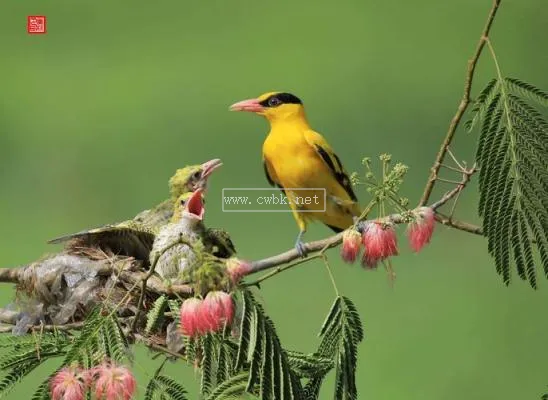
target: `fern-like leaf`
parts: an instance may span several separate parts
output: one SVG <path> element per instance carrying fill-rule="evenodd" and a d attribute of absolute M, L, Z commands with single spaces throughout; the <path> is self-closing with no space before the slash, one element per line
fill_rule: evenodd
<path fill-rule="evenodd" d="M 173 379 L 167 376 L 155 374 L 148 383 L 145 394 L 145 400 L 188 400 L 186 388 Z"/>
<path fill-rule="evenodd" d="M 151 309 L 147 314 L 147 320 L 145 328 L 145 333 L 150 334 L 160 326 L 164 318 L 164 313 L 168 306 L 168 301 L 167 296 L 163 295 L 156 299 Z"/>
<path fill-rule="evenodd" d="M 480 196 L 478 209 L 483 221 L 483 229 L 488 241 L 488 251 L 494 257 L 496 269 L 506 285 L 510 283 L 512 264 L 521 279 L 527 280 L 534 289 L 537 284 L 537 275 L 535 265 L 535 252 L 538 256 L 548 278 L 548 123 L 540 113 L 524 99 L 531 100 L 542 106 L 548 107 L 548 94 L 532 85 L 513 78 L 498 78 L 496 84 L 490 83 L 478 98 L 480 102 L 475 109 L 475 119 L 483 121 L 480 131 L 476 156 L 476 160 L 480 168 L 479 177 Z"/>
<path fill-rule="evenodd" d="M 79 336 L 73 342 L 64 359 L 63 365 L 68 365 L 75 362 L 82 366 L 87 367 L 97 364 L 107 359 L 114 361 L 123 361 L 131 357 L 129 346 L 127 339 L 119 325 L 118 320 L 109 312 L 104 312 L 98 307 L 91 312 L 86 321 Z"/>
<path fill-rule="evenodd" d="M 215 377 L 214 368 L 216 348 L 216 344 L 214 341 L 213 335 L 207 335 L 201 338 L 201 346 L 203 357 L 202 356 L 201 366 L 202 374 L 201 379 L 200 390 L 202 395 L 206 395 L 210 393 L 211 388 L 214 387 L 214 381 Z"/>
<path fill-rule="evenodd" d="M 301 378 L 306 378 L 323 377 L 335 366 L 334 362 L 331 358 L 319 356 L 318 354 L 306 354 L 294 351 L 286 351 L 289 363 L 293 371 Z"/>
<path fill-rule="evenodd" d="M 29 336 L 12 336 L 12 338 L 8 338 L 3 335 L 1 341 L 4 343 L 12 343 L 12 350 L 2 353 L 0 360 L 0 399 L 8 394 L 14 387 L 19 382 L 41 364 L 51 358 L 58 357 L 64 355 L 69 342 L 64 334 L 47 333 L 40 336 L 35 335 Z"/>
<path fill-rule="evenodd" d="M 260 398 L 268 400 L 293 399 L 303 399 L 303 392 L 300 380 L 291 367 L 287 354 L 282 347 L 273 323 L 265 313 L 263 308 L 254 298 L 251 292 L 247 290 L 242 290 L 242 317 L 240 327 L 240 338 L 237 353 L 237 368 L 245 367 L 249 369 L 245 391 L 253 394 L 258 392 Z"/>
<path fill-rule="evenodd" d="M 50 400 L 49 385 L 49 380 L 50 378 L 46 379 L 48 380 L 43 381 L 37 389 L 36 391 L 31 398 L 31 400 Z"/>
<path fill-rule="evenodd" d="M 247 383 L 249 378 L 248 371 L 244 371 L 230 378 L 218 385 L 215 389 L 207 398 L 207 400 L 226 400 L 239 398 L 246 393 Z"/>
<path fill-rule="evenodd" d="M 528 83 L 515 78 L 510 78 L 506 77 L 504 80 L 509 90 L 514 92 L 515 94 L 522 95 L 531 100 L 541 105 L 541 106 L 548 107 L 548 93 L 547 93 L 531 84 Z"/>
<path fill-rule="evenodd" d="M 362 325 L 357 309 L 350 299 L 339 295 L 335 300 L 320 330 L 321 342 L 317 353 L 322 357 L 334 359 L 336 371 L 334 400 L 357 400 L 357 391 L 355 379 L 358 346 L 364 337 Z M 317 399 L 324 376 L 312 378 L 304 388 L 307 400 Z"/>
<path fill-rule="evenodd" d="M 201 338 L 199 346 L 202 354 L 201 363 L 202 376 L 201 381 L 201 393 L 205 398 L 215 387 L 229 378 L 235 373 L 234 363 L 236 358 L 237 349 L 237 345 L 232 342 L 221 334 L 210 334 Z"/>
<path fill-rule="evenodd" d="M 492 104 L 499 92 L 499 84 L 497 79 L 493 78 L 485 87 L 480 93 L 474 103 L 473 110 L 473 118 L 465 122 L 465 129 L 470 132 L 471 132 L 480 120 L 485 113 L 486 109 Z"/>
<path fill-rule="evenodd" d="M 159 376 L 167 360 L 167 357 L 160 365 L 156 370 L 153 375 L 146 387 L 144 398 L 144 400 L 157 400 L 159 399 L 157 398 L 162 396 L 157 394 L 158 388 L 156 384 L 156 380 L 157 376 Z"/>

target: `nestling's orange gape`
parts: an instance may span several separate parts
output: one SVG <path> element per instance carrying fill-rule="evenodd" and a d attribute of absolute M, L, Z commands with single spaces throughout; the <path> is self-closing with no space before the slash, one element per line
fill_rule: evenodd
<path fill-rule="evenodd" d="M 323 137 L 312 129 L 308 123 L 301 100 L 292 94 L 279 92 L 271 92 L 262 95 L 255 99 L 246 100 L 233 104 L 230 109 L 234 111 L 248 111 L 264 116 L 270 123 L 271 129 L 263 145 L 263 157 L 265 172 L 269 182 L 279 187 L 285 192 L 300 230 L 296 244 L 296 249 L 301 255 L 305 254 L 302 239 L 309 220 L 319 220 L 338 233 L 353 224 L 353 217 L 359 217 L 361 211 L 347 174 L 340 160 Z M 323 190 L 290 190 L 287 188 L 325 188 L 325 203 Z"/>

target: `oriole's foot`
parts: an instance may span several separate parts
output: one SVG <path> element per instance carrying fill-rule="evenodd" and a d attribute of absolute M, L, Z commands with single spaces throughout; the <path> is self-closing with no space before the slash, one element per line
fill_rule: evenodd
<path fill-rule="evenodd" d="M 362 234 L 364 234 L 363 233 L 365 229 L 367 224 L 366 221 L 360 221 L 356 222 L 357 218 L 358 217 L 354 217 L 354 222 L 356 225 L 356 230 Z"/>
<path fill-rule="evenodd" d="M 307 253 L 304 244 L 302 240 L 302 237 L 304 233 L 304 231 L 300 231 L 297 237 L 297 239 L 295 245 L 295 249 L 301 258 L 302 258 L 306 257 Z"/>

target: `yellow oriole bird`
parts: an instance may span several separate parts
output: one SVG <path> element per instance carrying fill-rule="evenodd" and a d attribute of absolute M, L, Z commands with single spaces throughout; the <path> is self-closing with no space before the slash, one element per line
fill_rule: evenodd
<path fill-rule="evenodd" d="M 256 98 L 237 102 L 229 108 L 233 111 L 249 111 L 265 117 L 270 123 L 270 131 L 263 145 L 263 160 L 265 173 L 270 184 L 280 187 L 285 193 L 294 216 L 300 230 L 295 247 L 301 256 L 305 256 L 305 249 L 302 240 L 303 235 L 306 231 L 308 220 L 319 220 L 336 232 L 340 232 L 353 224 L 354 218 L 360 216 L 361 212 L 357 198 L 352 188 L 350 180 L 339 158 L 324 138 L 310 127 L 306 117 L 302 101 L 293 94 L 282 92 L 268 92 Z"/>

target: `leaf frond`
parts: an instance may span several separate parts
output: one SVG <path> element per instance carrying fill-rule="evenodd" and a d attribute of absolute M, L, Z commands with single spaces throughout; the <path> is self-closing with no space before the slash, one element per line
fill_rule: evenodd
<path fill-rule="evenodd" d="M 291 366 L 288 355 L 282 347 L 273 322 L 265 313 L 262 305 L 255 300 L 253 294 L 248 290 L 242 290 L 241 295 L 242 317 L 240 325 L 240 337 L 236 353 L 237 357 L 236 368 L 242 368 L 249 369 L 245 391 L 249 393 L 256 394 L 263 399 L 302 399 L 304 395 L 300 380 Z"/>
<path fill-rule="evenodd" d="M 355 378 L 357 359 L 358 345 L 364 338 L 364 332 L 357 308 L 349 298 L 339 295 L 335 300 L 320 330 L 321 342 L 317 352 L 320 357 L 328 358 L 334 360 L 335 366 L 335 387 L 334 400 L 356 400 L 358 395 Z M 306 398 L 310 400 L 317 399 L 325 375 L 320 375 L 309 380 L 304 389 Z"/>
<path fill-rule="evenodd" d="M 164 313 L 168 306 L 168 300 L 167 296 L 163 295 L 156 299 L 147 315 L 147 320 L 145 328 L 145 333 L 149 334 L 156 330 L 160 326 L 164 319 Z"/>
<path fill-rule="evenodd" d="M 520 278 L 527 281 L 535 289 L 537 285 L 537 273 L 535 265 L 536 253 L 548 278 L 548 123 L 540 112 L 525 101 L 530 100 L 543 107 L 548 107 L 548 94 L 533 85 L 514 78 L 505 78 L 494 85 L 491 81 L 478 98 L 481 104 L 475 108 L 476 115 L 482 122 L 476 155 L 476 160 L 479 167 L 479 184 L 480 196 L 478 210 L 483 220 L 483 230 L 488 240 L 488 250 L 495 261 L 496 270 L 502 277 L 504 283 L 509 284 L 511 280 L 512 265 Z M 498 88 L 497 93 L 492 97 L 493 88 Z"/>
<path fill-rule="evenodd" d="M 28 375 L 36 368 L 49 359 L 64 355 L 69 342 L 65 334 L 47 333 L 41 335 L 13 336 L 9 333 L 0 335 L 0 341 L 5 344 L 12 343 L 12 348 L 7 352 L 2 352 L 0 359 L 0 398 L 6 395 L 24 378 Z M 7 349 L 4 345 L 3 349 Z"/>
<path fill-rule="evenodd" d="M 248 378 L 248 371 L 245 371 L 233 376 L 220 384 L 215 389 L 207 398 L 207 400 L 227 400 L 231 399 L 240 398 L 246 391 L 247 384 Z"/>

